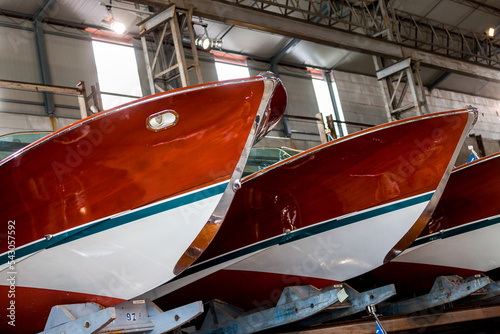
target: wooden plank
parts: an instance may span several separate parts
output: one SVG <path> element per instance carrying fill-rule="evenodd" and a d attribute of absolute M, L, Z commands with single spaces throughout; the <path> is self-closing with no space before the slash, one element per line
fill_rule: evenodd
<path fill-rule="evenodd" d="M 177 62 L 179 66 L 178 67 L 182 85 L 182 87 L 186 87 L 190 85 L 189 82 L 189 78 L 187 70 L 185 57 L 184 54 L 184 49 L 182 46 L 182 38 L 180 28 L 178 22 L 177 16 L 173 15 L 170 25 L 172 33 Z"/>
<path fill-rule="evenodd" d="M 82 91 L 76 88 L 48 85 L 32 83 L 20 82 L 16 81 L 0 80 L 0 88 L 8 88 L 21 90 L 43 92 L 49 92 L 58 94 L 69 95 L 82 95 Z"/>
<path fill-rule="evenodd" d="M 140 29 L 140 33 L 142 37 L 145 33 L 146 33 L 154 29 L 168 20 L 173 18 L 175 14 L 175 6 L 171 6 L 161 12 L 150 17 L 143 21 L 138 24 L 141 28 Z"/>
<path fill-rule="evenodd" d="M 380 319 L 384 329 L 388 332 L 402 331 L 430 327 L 445 325 L 456 324 L 464 322 L 491 318 L 500 317 L 500 306 L 486 307 L 462 310 L 408 317 L 402 317 L 387 319 Z M 360 334 L 373 334 L 375 331 L 375 320 L 371 321 L 365 321 L 354 323 L 352 322 L 336 325 L 327 326 L 315 329 L 292 332 L 288 334 L 329 334 L 333 332 L 336 334 L 349 334 L 353 333 Z"/>

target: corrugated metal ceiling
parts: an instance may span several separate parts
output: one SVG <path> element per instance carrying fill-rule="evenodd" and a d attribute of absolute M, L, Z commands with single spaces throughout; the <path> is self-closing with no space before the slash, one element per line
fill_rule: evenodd
<path fill-rule="evenodd" d="M 488 27 L 497 27 L 500 31 L 500 5 L 498 0 L 487 0 L 482 3 L 498 8 L 498 11 L 486 10 L 465 1 L 453 0 L 396 0 L 394 8 L 433 20 L 456 26 L 460 28 L 475 31 L 480 37 Z M 370 56 L 304 41 L 301 41 L 287 52 L 282 61 L 286 63 L 324 68 L 334 68 L 338 70 L 374 75 L 374 67 Z M 202 19 L 207 25 L 207 31 L 210 37 L 224 37 L 223 46 L 224 51 L 248 55 L 260 59 L 272 59 L 292 39 L 285 37 L 239 27 L 234 27 L 218 22 Z M 52 19 L 86 25 L 99 26 L 106 12 L 106 8 L 102 5 L 100 0 L 54 0 L 47 13 L 48 17 Z M 498 98 L 497 89 L 499 85 L 487 84 L 480 80 L 473 80 L 453 74 L 440 83 L 438 87 L 469 92 Z M 0 10 L 31 15 L 35 15 L 46 2 L 40 0 L 0 0 Z M 112 10 L 115 18 L 125 23 L 130 33 L 139 33 L 136 25 L 140 20 L 136 14 L 130 11 L 114 8 Z M 422 73 L 424 84 L 429 85 L 444 72 L 425 68 Z M 133 9 L 134 5 L 127 2 L 114 0 L 112 4 Z M 203 34 L 203 28 L 196 24 L 195 29 L 197 34 Z M 146 6 L 141 6 L 140 10 L 147 10 Z M 195 16 L 194 21 L 200 21 Z M 465 84 L 467 89 L 463 88 Z"/>
<path fill-rule="evenodd" d="M 40 7 L 40 2 L 35 0 L 0 0 L 0 9 L 8 10 L 8 11 L 21 13 L 26 14 L 34 15 Z"/>
<path fill-rule="evenodd" d="M 285 37 L 244 28 L 235 27 L 230 30 L 224 38 L 223 44 L 223 48 L 232 52 L 258 56 L 259 58 L 270 59 L 282 49 L 289 39 Z"/>

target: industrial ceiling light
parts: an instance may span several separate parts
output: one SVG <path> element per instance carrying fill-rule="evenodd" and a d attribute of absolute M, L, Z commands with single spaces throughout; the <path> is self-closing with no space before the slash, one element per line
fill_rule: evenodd
<path fill-rule="evenodd" d="M 113 21 L 111 24 L 111 29 L 117 33 L 119 34 L 123 34 L 125 32 L 125 28 L 126 29 L 124 24 L 118 21 L 114 20 Z"/>
<path fill-rule="evenodd" d="M 219 40 L 212 40 L 211 42 L 212 48 L 215 48 L 221 50 L 222 48 L 222 39 L 217 39 Z"/>
<path fill-rule="evenodd" d="M 101 25 L 104 27 L 112 30 L 119 34 L 123 34 L 124 33 L 126 29 L 124 24 L 114 19 L 114 17 L 111 10 L 111 6 L 107 4 L 106 8 L 107 12 L 104 17 L 105 18 L 101 21 Z"/>
<path fill-rule="evenodd" d="M 489 37 L 494 37 L 495 35 L 495 29 L 493 28 L 489 28 L 487 33 Z"/>
<path fill-rule="evenodd" d="M 201 37 L 197 37 L 195 41 L 195 45 L 204 49 L 208 51 L 215 48 L 220 50 L 221 48 L 222 50 L 222 40 L 220 39 L 218 40 L 203 36 L 199 36 Z"/>
<path fill-rule="evenodd" d="M 210 38 L 202 36 L 203 37 L 200 37 L 196 38 L 195 43 L 198 46 L 206 50 L 208 50 L 211 46 L 211 42 Z"/>
<path fill-rule="evenodd" d="M 200 22 L 203 27 L 204 31 L 204 33 L 196 38 L 195 41 L 195 45 L 204 49 L 208 51 L 214 48 L 216 48 L 220 50 L 222 47 L 222 40 L 220 39 L 216 40 L 209 37 L 208 34 L 206 27 L 208 27 L 204 24 Z"/>
<path fill-rule="evenodd" d="M 217 40 L 201 36 L 203 37 L 197 37 L 195 41 L 195 45 L 204 49 L 208 51 L 215 48 L 220 50 L 222 47 L 222 40 Z"/>

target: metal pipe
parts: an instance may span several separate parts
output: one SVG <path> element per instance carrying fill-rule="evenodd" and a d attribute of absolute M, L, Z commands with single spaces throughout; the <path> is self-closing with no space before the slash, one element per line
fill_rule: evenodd
<path fill-rule="evenodd" d="M 46 85 L 51 85 L 51 79 L 46 48 L 45 40 L 43 32 L 42 24 L 39 20 L 34 20 L 34 26 L 35 36 L 37 49 L 37 53 L 42 79 L 42 83 Z M 55 111 L 54 101 L 52 95 L 48 93 L 44 93 L 45 108 L 47 115 L 54 115 Z"/>

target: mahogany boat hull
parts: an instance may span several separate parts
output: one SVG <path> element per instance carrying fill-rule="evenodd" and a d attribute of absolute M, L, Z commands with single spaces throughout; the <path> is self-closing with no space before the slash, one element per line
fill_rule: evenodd
<path fill-rule="evenodd" d="M 0 183 L 5 187 L 0 196 L 4 230 L 14 233 L 1 233 L 0 292 L 4 297 L 12 293 L 12 297 L 2 299 L 1 309 L 5 310 L 14 301 L 17 327 L 10 327 L 4 317 L 0 328 L 22 332 L 41 331 L 52 306 L 60 304 L 94 302 L 107 306 L 135 297 L 173 278 L 199 256 L 208 245 L 220 227 L 237 187 L 252 144 L 278 121 L 286 105 L 286 93 L 278 78 L 271 77 L 256 77 L 247 79 L 194 86 L 145 98 L 90 117 L 43 138 L 0 163 Z M 168 112 L 169 121 L 157 116 Z"/>
<path fill-rule="evenodd" d="M 437 207 L 428 225 L 419 237 L 406 251 L 389 263 L 374 271 L 371 275 L 376 281 L 396 283 L 400 289 L 421 291 L 430 289 L 436 277 L 443 275 L 456 275 L 467 277 L 476 274 L 490 271 L 500 267 L 500 248 L 498 242 L 500 235 L 500 153 L 496 153 L 456 168 L 453 172 Z"/>
<path fill-rule="evenodd" d="M 247 178 L 236 196 L 226 218 L 226 222 L 211 245 L 197 263 L 171 282 L 157 288 L 142 296 L 154 299 L 161 305 L 171 306 L 194 299 L 221 298 L 240 307 L 254 306 L 264 300 L 269 300 L 270 291 L 280 292 L 286 285 L 311 284 L 321 287 L 357 276 L 378 267 L 411 244 L 426 225 L 440 197 L 462 143 L 476 116 L 473 112 L 463 110 L 400 121 L 360 132 L 304 152 L 282 161 Z"/>

